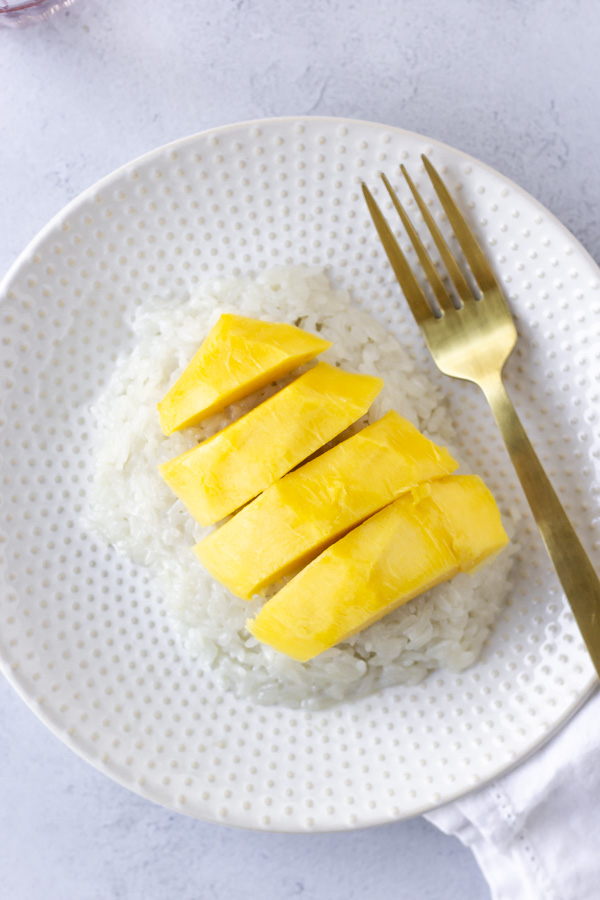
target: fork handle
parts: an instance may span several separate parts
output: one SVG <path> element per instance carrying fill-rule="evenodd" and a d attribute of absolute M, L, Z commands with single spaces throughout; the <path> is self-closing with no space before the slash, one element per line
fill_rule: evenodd
<path fill-rule="evenodd" d="M 479 382 L 493 413 L 539 529 L 596 670 L 600 676 L 600 581 L 589 559 L 532 446 L 502 381 L 501 374 Z"/>

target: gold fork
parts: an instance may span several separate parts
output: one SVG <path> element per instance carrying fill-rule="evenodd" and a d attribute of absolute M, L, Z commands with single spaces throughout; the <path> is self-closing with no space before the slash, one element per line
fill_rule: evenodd
<path fill-rule="evenodd" d="M 527 436 L 502 381 L 503 368 L 516 343 L 517 333 L 510 311 L 489 263 L 440 176 L 427 157 L 422 156 L 423 163 L 479 289 L 480 297 L 475 296 L 426 205 L 403 165 L 401 170 L 433 239 L 460 301 L 456 307 L 414 227 L 385 175 L 381 177 L 419 259 L 439 307 L 434 311 L 397 242 L 391 229 L 367 186 L 362 185 L 368 208 L 391 265 L 438 368 L 446 375 L 475 383 L 481 388 L 492 410 L 529 504 L 595 667 L 600 675 L 600 582 Z"/>

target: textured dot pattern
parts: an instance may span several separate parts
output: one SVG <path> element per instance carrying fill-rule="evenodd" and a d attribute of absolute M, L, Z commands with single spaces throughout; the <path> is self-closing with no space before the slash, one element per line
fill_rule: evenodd
<path fill-rule="evenodd" d="M 68 744 L 104 772 L 147 798 L 198 817 L 261 829 L 310 831 L 359 827 L 416 814 L 459 795 L 508 768 L 537 745 L 585 698 L 594 674 L 483 398 L 474 387 L 442 377 L 430 361 L 369 220 L 359 188 L 364 178 L 391 215 L 376 172 L 386 170 L 420 229 L 423 225 L 397 172 L 404 161 L 444 230 L 446 226 L 423 171 L 419 154 L 429 154 L 461 202 L 505 288 L 522 337 L 507 369 L 507 384 L 550 476 L 596 564 L 600 563 L 599 475 L 600 463 L 600 288 L 597 268 L 566 230 L 518 188 L 476 161 L 418 136 L 363 123 L 291 119 L 229 127 L 166 146 L 119 171 L 69 205 L 27 249 L 4 282 L 0 314 L 0 454 L 1 658 L 4 672 L 40 717 Z M 153 294 L 185 294 L 201 281 L 221 273 L 245 274 L 286 262 L 322 266 L 406 344 L 425 371 L 442 384 L 469 463 L 525 518 L 511 597 L 477 665 L 462 674 L 436 673 L 418 687 L 386 690 L 370 698 L 319 713 L 257 707 L 222 694 L 181 650 L 157 591 L 146 575 L 83 529 L 81 516 L 90 479 L 94 436 L 90 408 L 120 354 L 129 351 L 131 312 Z M 412 262 L 415 257 L 399 227 L 396 231 Z"/>

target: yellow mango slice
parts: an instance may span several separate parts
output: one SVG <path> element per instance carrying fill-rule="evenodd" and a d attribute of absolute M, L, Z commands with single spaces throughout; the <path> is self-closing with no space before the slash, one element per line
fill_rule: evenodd
<path fill-rule="evenodd" d="M 378 421 L 279 480 L 193 549 L 211 574 L 239 597 L 247 599 L 279 578 L 313 558 L 323 549 L 350 529 L 418 484 L 450 474 L 459 466 L 446 449 L 438 447 L 398 413 L 391 411 Z"/>
<path fill-rule="evenodd" d="M 460 570 L 466 572 L 474 571 L 489 561 L 489 556 L 494 555 L 509 541 L 502 524 L 500 514 L 493 496 L 482 480 L 477 475 L 445 477 L 431 485 L 431 494 L 428 485 L 422 485 L 416 490 L 417 503 L 422 495 L 424 501 L 418 507 L 422 524 L 430 531 L 441 534 L 444 530 L 450 535 L 453 552 Z"/>
<path fill-rule="evenodd" d="M 331 346 L 330 342 L 291 325 L 271 323 L 232 314 L 223 314 L 218 320 L 186 368 L 158 405 L 161 427 L 166 435 L 199 422 L 304 364 Z"/>
<path fill-rule="evenodd" d="M 477 476 L 451 476 L 419 487 L 380 511 L 323 552 L 263 606 L 255 619 L 247 622 L 247 627 L 256 638 L 298 661 L 306 661 L 363 629 L 417 595 L 463 571 L 469 571 L 498 552 L 508 541 L 493 495 Z"/>
<path fill-rule="evenodd" d="M 191 450 L 159 467 L 162 476 L 196 519 L 203 525 L 211 524 L 240 508 L 362 416 L 368 409 L 383 386 L 382 378 L 350 373 L 321 362 L 232 424 Z"/>

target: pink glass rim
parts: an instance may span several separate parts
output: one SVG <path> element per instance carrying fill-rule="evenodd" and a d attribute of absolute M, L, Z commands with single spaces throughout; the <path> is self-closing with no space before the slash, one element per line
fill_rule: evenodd
<path fill-rule="evenodd" d="M 23 11 L 37 7 L 48 2 L 48 0 L 23 0 L 23 2 L 8 7 L 0 6 L 0 15 L 5 14 Z"/>

